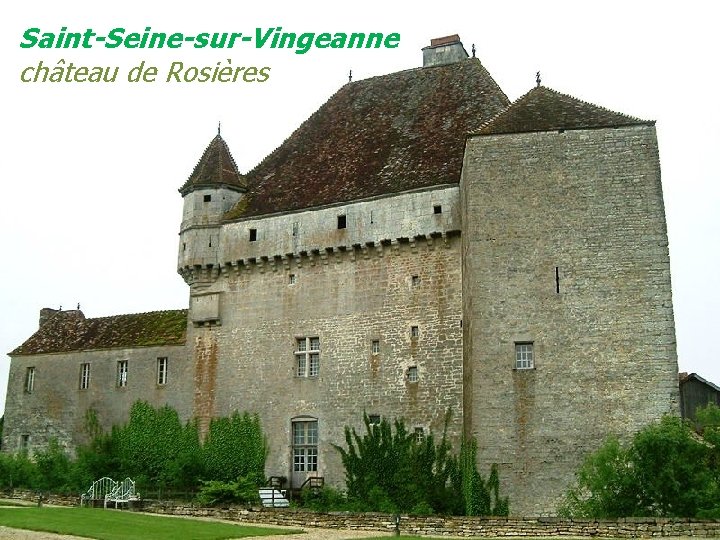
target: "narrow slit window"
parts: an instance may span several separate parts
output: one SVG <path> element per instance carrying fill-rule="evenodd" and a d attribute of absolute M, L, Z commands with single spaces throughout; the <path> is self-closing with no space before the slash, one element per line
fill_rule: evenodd
<path fill-rule="evenodd" d="M 127 387 L 128 365 L 128 361 L 124 360 L 125 361 L 117 361 L 117 374 L 116 383 L 117 387 Z"/>
<path fill-rule="evenodd" d="M 35 367 L 29 367 L 26 369 L 25 386 L 25 393 L 32 393 L 34 390 Z"/>
<path fill-rule="evenodd" d="M 249 241 L 251 242 L 255 242 L 257 239 L 257 229 L 253 228 L 249 229 Z"/>
<path fill-rule="evenodd" d="M 559 271 L 559 267 L 555 266 L 555 279 L 556 293 L 559 294 L 560 292 L 560 282 Z"/>
<path fill-rule="evenodd" d="M 347 216 L 345 215 L 338 215 L 337 218 L 337 228 L 340 229 L 345 229 L 347 226 Z"/>
<path fill-rule="evenodd" d="M 84 390 L 89 388 L 90 376 L 90 364 L 88 363 L 81 364 L 80 383 L 80 390 Z"/>
<path fill-rule="evenodd" d="M 158 357 L 157 360 L 157 384 L 162 386 L 167 384 L 168 378 L 168 357 Z"/>

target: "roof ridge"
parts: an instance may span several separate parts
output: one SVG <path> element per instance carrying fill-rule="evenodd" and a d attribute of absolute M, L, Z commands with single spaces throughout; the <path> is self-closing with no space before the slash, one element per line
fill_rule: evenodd
<path fill-rule="evenodd" d="M 490 135 L 525 132 L 548 131 L 553 131 L 557 129 L 588 129 L 602 127 L 618 127 L 641 124 L 654 125 L 655 120 L 646 120 L 599 105 L 556 90 L 543 85 L 537 85 L 511 103 L 506 108 L 484 123 L 476 130 L 470 132 L 468 136 L 479 135 Z M 517 111 L 522 111 L 522 107 L 538 94 L 535 106 L 548 105 L 541 100 L 551 97 L 558 103 L 563 105 L 552 113 L 559 113 L 558 117 L 543 117 L 539 114 L 542 110 L 531 111 L 529 117 L 525 118 Z M 513 114 L 519 117 L 515 120 L 520 126 L 502 125 L 503 121 L 512 125 Z"/>

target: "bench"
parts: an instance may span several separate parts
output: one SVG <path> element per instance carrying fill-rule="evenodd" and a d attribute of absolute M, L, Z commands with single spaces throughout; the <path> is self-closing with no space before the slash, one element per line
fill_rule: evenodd
<path fill-rule="evenodd" d="M 289 507 L 289 502 L 286 496 L 286 490 L 279 490 L 269 487 L 259 488 L 259 496 L 264 507 Z"/>

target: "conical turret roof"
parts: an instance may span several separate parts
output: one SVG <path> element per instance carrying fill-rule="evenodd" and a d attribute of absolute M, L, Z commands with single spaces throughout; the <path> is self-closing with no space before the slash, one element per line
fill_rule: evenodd
<path fill-rule="evenodd" d="M 604 108 L 542 86 L 537 86 L 521 97 L 479 129 L 472 135 L 490 135 L 559 130 L 606 128 L 645 124 L 652 125 L 654 121 L 643 120 Z"/>
<path fill-rule="evenodd" d="M 246 187 L 245 177 L 241 175 L 226 143 L 219 132 L 208 145 L 189 178 L 179 190 L 183 196 L 197 188 L 204 187 L 225 187 L 239 191 L 244 191 Z"/>

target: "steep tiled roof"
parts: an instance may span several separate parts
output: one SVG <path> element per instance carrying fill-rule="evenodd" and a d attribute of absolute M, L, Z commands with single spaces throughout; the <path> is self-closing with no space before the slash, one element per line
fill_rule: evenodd
<path fill-rule="evenodd" d="M 213 187 L 222 185 L 228 187 L 240 189 L 244 189 L 246 185 L 244 177 L 241 175 L 226 143 L 219 134 L 210 142 L 189 178 L 179 190 L 183 196 L 194 189 L 200 187 Z"/>
<path fill-rule="evenodd" d="M 108 317 L 86 319 L 80 310 L 56 312 L 27 340 L 9 355 L 24 355 L 65 352 L 97 349 L 184 344 L 186 336 L 187 310 L 174 310 L 112 316 Z"/>
<path fill-rule="evenodd" d="M 524 95 L 473 134 L 484 135 L 545 131 L 564 129 L 584 129 L 645 124 L 653 124 L 652 121 L 643 120 L 597 106 L 543 86 L 538 86 Z"/>
<path fill-rule="evenodd" d="M 476 58 L 445 65 L 414 69 L 346 84 L 306 121 L 278 148 L 246 175 L 249 187 L 248 200 L 232 209 L 225 217 L 229 219 L 306 208 L 459 181 L 466 135 L 505 108 L 510 101 Z"/>

